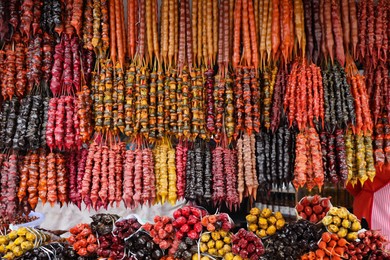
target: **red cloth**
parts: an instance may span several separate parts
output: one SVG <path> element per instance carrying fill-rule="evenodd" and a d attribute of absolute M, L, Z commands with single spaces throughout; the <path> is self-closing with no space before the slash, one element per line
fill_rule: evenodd
<path fill-rule="evenodd" d="M 376 175 L 373 182 L 369 181 L 369 180 L 364 183 L 363 188 L 359 183 L 353 187 L 349 184 L 347 186 L 347 190 L 354 196 L 353 209 L 355 215 L 360 219 L 364 217 L 367 221 L 370 227 L 372 222 L 372 213 L 374 193 L 390 183 L 390 164 L 388 164 L 383 166 L 381 170 L 377 168 Z M 389 217 L 390 219 L 390 212 L 388 212 Z"/>

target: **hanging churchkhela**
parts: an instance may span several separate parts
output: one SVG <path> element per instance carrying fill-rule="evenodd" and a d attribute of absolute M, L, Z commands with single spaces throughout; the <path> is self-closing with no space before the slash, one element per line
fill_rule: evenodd
<path fill-rule="evenodd" d="M 296 189 L 303 187 L 310 189 L 328 182 L 339 185 L 363 183 L 374 178 L 376 168 L 381 169 L 389 163 L 388 123 L 390 118 L 389 66 L 386 60 L 389 56 L 390 16 L 386 0 L 338 1 L 277 0 L 267 1 L 219 0 L 165 0 L 161 1 L 129 0 L 51 0 L 13 0 L 6 3 L 0 0 L 0 94 L 0 146 L 2 153 L 1 170 L 10 174 L 1 178 L 1 190 L 11 201 L 9 209 L 1 208 L 10 218 L 19 208 L 34 209 L 38 202 L 64 205 L 68 203 L 95 209 L 119 206 L 122 202 L 130 208 L 168 202 L 174 205 L 179 198 L 195 204 L 225 205 L 230 209 L 237 209 L 244 198 L 256 199 L 259 187 L 262 191 L 288 186 L 292 182 Z"/>

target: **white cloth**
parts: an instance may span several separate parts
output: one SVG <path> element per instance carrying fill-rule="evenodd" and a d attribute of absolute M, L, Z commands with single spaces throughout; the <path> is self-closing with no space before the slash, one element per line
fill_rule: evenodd
<path fill-rule="evenodd" d="M 86 209 L 84 204 L 81 211 L 77 206 L 70 204 L 61 208 L 58 203 L 52 208 L 48 202 L 43 206 L 41 202 L 39 202 L 35 211 L 45 214 L 45 221 L 39 227 L 49 230 L 67 230 L 79 223 L 89 223 L 93 220 L 89 217 L 97 213 L 107 213 L 116 214 L 122 217 L 132 214 L 137 214 L 140 218 L 142 220 L 146 222 L 152 222 L 155 215 L 166 216 L 172 216 L 173 213 L 177 208 L 182 207 L 185 202 L 184 200 L 176 202 L 178 203 L 174 206 L 167 203 L 163 205 L 158 204 L 151 207 L 145 206 L 133 210 L 125 208 L 123 203 L 118 207 L 108 208 L 108 210 L 102 209 L 97 212 L 91 208 L 90 212 Z"/>

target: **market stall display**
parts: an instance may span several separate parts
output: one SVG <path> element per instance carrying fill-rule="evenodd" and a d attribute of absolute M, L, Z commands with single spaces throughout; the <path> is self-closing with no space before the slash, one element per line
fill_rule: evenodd
<path fill-rule="evenodd" d="M 353 237 L 340 233 L 332 233 L 331 227 L 324 222 L 312 223 L 307 220 L 300 219 L 279 227 L 274 233 L 261 238 L 248 226 L 248 231 L 242 228 L 237 231 L 232 221 L 226 222 L 230 224 L 229 229 L 217 223 L 217 215 L 210 215 L 204 212 L 203 219 L 207 219 L 210 223 L 214 222 L 216 229 L 210 232 L 201 223 L 200 234 L 196 236 L 189 234 L 183 235 L 183 226 L 187 225 L 177 226 L 174 219 L 167 216 L 156 216 L 154 224 L 148 223 L 142 226 L 134 215 L 122 218 L 109 214 L 100 214 L 91 216 L 91 223 L 81 223 L 70 229 L 70 235 L 66 240 L 65 244 L 63 239 L 35 229 L 22 227 L 10 232 L 6 235 L 0 237 L 0 249 L 4 251 L 6 259 L 14 259 L 17 253 L 21 260 L 29 257 L 38 257 L 46 253 L 47 260 L 54 255 L 62 259 L 96 259 L 100 258 L 123 259 L 221 259 L 229 260 L 256 259 L 330 259 L 325 257 L 345 259 L 366 259 L 366 257 L 377 257 L 374 259 L 389 259 L 390 257 L 383 247 L 388 241 L 379 231 L 365 230 L 356 224 L 356 217 L 342 208 L 333 207 L 328 211 L 333 214 L 332 221 L 336 221 L 336 217 L 347 214 L 348 219 L 341 221 L 344 227 L 350 218 L 351 229 L 359 231 L 357 236 Z M 273 213 L 268 209 L 252 208 L 251 213 L 270 218 L 282 216 L 279 212 Z M 202 210 L 195 207 L 184 206 L 178 210 L 191 214 L 192 210 Z M 229 218 L 227 213 L 219 213 L 222 218 Z M 189 215 L 189 223 L 193 215 Z M 182 217 L 175 213 L 178 218 Z"/>
<path fill-rule="evenodd" d="M 387 152 L 387 135 L 382 138 L 379 129 L 379 140 L 371 147 L 371 133 L 381 114 L 386 114 L 386 101 L 379 98 L 388 90 L 387 45 L 387 10 L 380 16 L 373 15 L 386 3 L 363 1 L 357 6 L 353 3 L 304 3 L 288 0 L 279 8 L 278 1 L 246 3 L 231 1 L 210 3 L 177 1 L 156 3 L 127 1 L 128 24 L 124 24 L 124 1 L 67 2 L 62 5 L 56 1 L 48 3 L 43 13 L 38 0 L 32 3 L 22 0 L 18 14 L 19 1 L 3 7 L 13 15 L 1 15 L 2 24 L 10 23 L 13 31 L 2 25 L 4 50 L 1 54 L 4 68 L 1 136 L 3 148 L 12 149 L 19 160 L 35 165 L 38 147 L 40 156 L 39 174 L 32 167 L 16 169 L 22 178 L 19 184 L 13 178 L 2 181 L 19 186 L 18 197 L 20 204 L 28 202 L 33 209 L 38 201 L 63 204 L 69 200 L 81 207 L 81 202 L 96 209 L 119 203 L 123 199 L 128 207 L 167 201 L 174 203 L 178 197 L 201 201 L 212 201 L 219 206 L 225 200 L 229 208 L 238 208 L 243 197 L 257 198 L 257 186 L 288 183 L 292 178 L 296 187 L 322 187 L 324 179 L 339 183 L 372 180 L 375 175 L 374 163 L 381 165 Z M 200 139 L 206 139 L 206 150 L 211 149 L 211 157 L 195 152 L 193 166 L 190 148 Z M 354 59 L 362 61 L 369 75 L 378 75 L 364 78 L 357 70 Z M 369 37 L 358 40 L 356 36 L 358 25 Z M 63 179 L 63 163 L 68 166 L 70 178 Z M 81 157 L 74 155 L 81 146 L 88 147 Z M 379 53 L 369 64 L 366 54 Z M 166 164 L 168 173 L 158 171 L 158 166 Z M 141 176 L 148 176 L 142 184 L 133 180 Z M 208 172 L 202 179 L 197 172 L 204 168 Z M 35 21 L 30 18 L 31 12 L 43 18 Z M 203 156 L 207 159 L 202 167 L 198 164 Z M 344 131 L 352 126 L 352 137 Z M 133 145 L 125 147 L 126 143 L 137 143 L 138 151 Z M 221 167 L 227 171 L 226 178 L 221 175 Z M 167 156 L 159 147 L 168 147 Z M 372 46 L 373 31 L 378 36 Z M 291 149 L 296 149 L 297 156 L 291 156 Z M 152 155 L 150 149 L 161 152 Z M 26 191 L 26 183 L 33 185 Z M 52 159 L 44 161 L 45 154 Z M 322 157 L 319 152 L 319 141 L 321 145 Z M 234 69 L 228 70 L 231 61 Z M 157 14 L 163 14 L 159 22 Z M 189 188 L 196 188 L 196 194 Z"/>
<path fill-rule="evenodd" d="M 91 223 L 80 224 L 70 230 L 67 246 L 57 242 L 48 248 L 40 238 L 29 257 L 44 255 L 65 258 L 110 257 L 114 259 L 159 259 L 164 256 L 170 258 L 201 259 L 283 259 L 304 257 L 336 259 L 356 255 L 356 247 L 363 253 L 356 257 L 387 258 L 381 251 L 384 241 L 377 232 L 357 234 L 362 229 L 359 220 L 345 208 L 332 206 L 327 198 L 305 197 L 295 206 L 299 220 L 288 223 L 282 213 L 252 205 L 261 194 L 270 194 L 273 189 L 284 190 L 292 184 L 296 190 L 305 189 L 314 194 L 328 182 L 340 188 L 347 185 L 356 186 L 375 181 L 376 174 L 390 163 L 390 83 L 389 76 L 390 0 L 191 0 L 0 0 L 0 222 L 5 230 L 1 255 L 8 259 L 21 256 L 31 248 L 14 237 L 15 232 L 23 233 L 24 229 L 6 230 L 32 220 L 27 217 L 40 203 L 65 207 L 72 203 L 80 209 L 108 210 L 123 205 L 129 210 L 166 204 L 175 205 L 179 199 L 185 199 L 189 204 L 175 211 L 173 216 L 155 216 L 153 224 L 106 213 L 94 215 Z M 243 210 L 244 202 L 253 207 L 247 216 L 247 228 L 234 233 L 232 220 L 227 213 L 210 214 L 200 206 L 233 211 Z M 325 229 L 332 234 L 328 240 Z"/>

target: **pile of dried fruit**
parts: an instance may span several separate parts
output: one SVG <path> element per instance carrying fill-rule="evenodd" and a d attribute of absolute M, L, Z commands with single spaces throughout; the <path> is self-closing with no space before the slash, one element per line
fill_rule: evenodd
<path fill-rule="evenodd" d="M 254 233 L 259 237 L 262 238 L 267 236 L 271 236 L 275 234 L 277 230 L 283 229 L 285 222 L 283 215 L 279 212 L 273 213 L 269 208 L 265 208 L 261 210 L 255 207 L 250 210 L 250 214 L 246 216 L 246 218 L 248 225 L 248 230 Z"/>
<path fill-rule="evenodd" d="M 93 221 L 90 224 L 92 231 L 100 236 L 105 235 L 112 232 L 114 228 L 114 224 L 119 218 L 119 216 L 112 214 L 96 214 L 91 217 Z"/>
<path fill-rule="evenodd" d="M 78 224 L 74 227 L 73 227 L 69 230 L 71 234 L 71 236 L 67 238 L 68 243 L 72 246 L 79 256 L 91 256 L 95 255 L 98 249 L 98 245 L 96 236 L 93 233 L 91 228 L 89 224 Z"/>
<path fill-rule="evenodd" d="M 321 237 L 322 231 L 321 227 L 317 226 L 309 221 L 303 220 L 299 220 L 296 222 L 288 224 L 281 230 L 274 235 L 264 240 L 265 253 L 261 259 L 274 260 L 280 260 L 290 258 L 296 259 L 307 252 L 316 250 L 318 241 Z"/>
<path fill-rule="evenodd" d="M 187 237 L 183 240 L 181 241 L 174 255 L 174 257 L 178 259 L 191 260 L 193 255 L 194 254 L 198 252 L 198 245 L 196 240 L 191 239 L 188 237 Z"/>
<path fill-rule="evenodd" d="M 315 195 L 311 197 L 303 197 L 296 206 L 295 208 L 297 211 L 299 216 L 304 219 L 308 220 L 313 223 L 316 223 L 322 220 L 331 207 L 330 198 L 323 198 L 318 195 Z"/>
<path fill-rule="evenodd" d="M 141 225 L 136 218 L 128 218 L 130 219 L 126 219 L 120 220 L 115 222 L 115 228 L 113 232 L 114 235 L 123 240 L 127 238 L 131 235 L 137 231 L 141 228 Z"/>
<path fill-rule="evenodd" d="M 31 222 L 38 219 L 39 218 L 35 216 L 17 215 L 11 220 L 6 217 L 0 217 L 0 227 L 2 230 L 6 230 L 10 224 L 16 225 L 26 223 Z"/>
<path fill-rule="evenodd" d="M 286 224 L 281 212 L 273 212 L 268 208 L 252 208 L 247 218 L 249 230 L 241 229 L 234 235 L 232 228 L 234 224 L 227 213 L 216 213 L 209 216 L 205 209 L 189 205 L 185 205 L 173 212 L 173 218 L 165 216 L 155 216 L 153 224 L 149 223 L 141 225 L 136 215 L 121 219 L 116 215 L 106 214 L 99 214 L 93 215 L 91 224 L 79 224 L 70 230 L 71 236 L 67 239 L 71 247 L 60 251 L 59 254 L 68 255 L 71 260 L 74 255 L 88 259 L 92 257 L 133 260 L 140 259 L 160 259 L 172 260 L 185 259 L 192 260 L 222 258 L 226 260 L 259 259 L 285 259 L 291 257 L 295 259 L 339 259 L 351 254 L 371 254 L 379 258 L 383 256 L 382 250 L 387 241 L 379 231 L 370 231 L 362 232 L 359 236 L 359 240 L 349 241 L 358 232 L 351 232 L 352 229 L 360 228 L 360 224 L 354 215 L 350 214 L 345 208 L 332 207 L 322 221 L 327 229 L 331 229 L 341 221 L 338 234 L 325 231 L 324 226 L 302 219 Z M 311 197 L 304 197 L 296 207 L 302 207 L 304 212 L 319 206 L 324 210 L 330 205 L 330 199 L 316 195 Z M 250 231 L 255 225 L 259 229 L 257 233 Z M 39 249 L 32 253 L 40 253 Z M 6 235 L 3 241 L 8 241 Z M 345 234 L 344 229 L 350 233 Z M 350 226 L 349 231 L 345 226 Z M 331 223 L 326 223 L 330 219 Z M 264 233 L 265 237 L 260 237 Z"/>
<path fill-rule="evenodd" d="M 237 255 L 238 255 L 244 259 L 257 259 L 264 254 L 265 250 L 262 242 L 260 238 L 255 235 L 251 232 L 249 232 L 244 229 L 240 229 L 236 234 L 232 235 L 231 239 L 232 243 L 232 252 Z"/>
<path fill-rule="evenodd" d="M 125 243 L 126 247 L 129 251 L 131 256 L 130 257 L 131 260 L 145 259 L 158 260 L 164 255 L 162 249 L 155 243 L 154 243 L 152 239 L 147 233 L 143 232 L 138 232 L 131 236 Z"/>
<path fill-rule="evenodd" d="M 218 230 L 220 231 L 207 232 L 202 234 L 200 238 L 200 242 L 199 246 L 201 254 L 202 253 L 206 253 L 212 256 L 219 257 L 224 257 L 228 252 L 229 254 L 232 250 L 231 245 L 232 241 L 231 236 L 232 238 L 232 233 L 222 230 Z"/>
<path fill-rule="evenodd" d="M 173 213 L 174 220 L 173 221 L 173 226 L 178 230 L 175 235 L 176 239 L 180 240 L 184 237 L 188 236 L 190 239 L 197 240 L 199 237 L 203 229 L 201 221 L 202 217 L 207 215 L 207 211 L 203 209 L 198 208 L 191 206 L 184 206 Z"/>
<path fill-rule="evenodd" d="M 352 242 L 347 245 L 346 256 L 349 259 L 353 260 L 362 259 L 368 256 L 372 259 L 387 259 L 390 255 L 383 250 L 383 246 L 388 240 L 378 231 L 374 231 L 368 230 L 358 234 L 358 240 Z"/>
<path fill-rule="evenodd" d="M 331 207 L 326 216 L 322 220 L 322 222 L 329 232 L 337 234 L 341 238 L 345 238 L 349 241 L 353 241 L 357 239 L 358 235 L 358 231 L 361 230 L 361 225 L 359 221 L 356 216 L 350 213 L 346 208 L 342 207 L 338 208 L 339 207 Z"/>
<path fill-rule="evenodd" d="M 125 243 L 126 239 L 127 239 L 141 228 L 140 223 L 134 218 L 125 219 L 115 222 L 115 225 L 113 225 L 114 221 L 118 218 L 114 215 L 104 214 L 106 215 L 101 216 L 100 221 L 107 221 L 111 220 L 110 226 L 111 226 L 111 230 L 102 223 L 95 224 L 100 231 L 98 239 L 99 247 L 96 254 L 100 257 L 115 259 L 126 259 L 127 255 L 125 251 Z M 101 231 L 105 232 L 103 235 Z M 96 217 L 94 221 L 96 223 Z"/>
<path fill-rule="evenodd" d="M 173 224 L 173 219 L 169 217 L 165 216 L 155 216 L 154 219 L 154 224 L 148 223 L 147 223 L 142 227 L 147 231 L 148 231 L 153 240 L 153 242 L 157 244 L 162 250 L 166 250 L 170 248 L 172 246 L 175 239 L 175 232 Z"/>
<path fill-rule="evenodd" d="M 123 259 L 125 256 L 125 251 L 124 240 L 120 239 L 120 238 L 115 236 L 111 233 L 109 233 L 98 237 L 98 241 L 99 247 L 97 251 L 97 256 L 103 258 L 119 259 Z"/>
<path fill-rule="evenodd" d="M 37 260 L 35 259 L 44 260 L 49 260 L 54 258 L 58 259 L 81 260 L 92 260 L 95 258 L 91 257 L 84 257 L 78 256 L 76 252 L 70 247 L 67 244 L 63 243 L 56 242 L 52 242 L 52 243 L 47 244 L 31 250 L 25 253 L 22 257 L 21 257 L 17 259 L 24 260 Z"/>
<path fill-rule="evenodd" d="M 337 234 L 333 234 L 326 232 L 325 231 L 322 235 L 321 240 L 318 245 L 319 250 L 318 248 L 316 251 L 316 256 L 326 255 L 333 259 L 334 258 L 345 258 L 346 256 L 345 254 L 347 242 L 345 238 L 340 238 Z"/>
<path fill-rule="evenodd" d="M 0 253 L 4 259 L 13 259 L 21 256 L 28 251 L 45 243 L 50 240 L 50 236 L 38 230 L 31 228 L 22 227 L 12 231 L 6 235 L 0 236 Z"/>
<path fill-rule="evenodd" d="M 222 229 L 222 230 L 227 232 L 231 230 L 233 227 L 232 221 L 227 213 L 218 213 L 220 214 L 211 215 L 207 215 L 202 218 L 202 224 L 209 232 L 213 232 L 213 231 Z"/>

